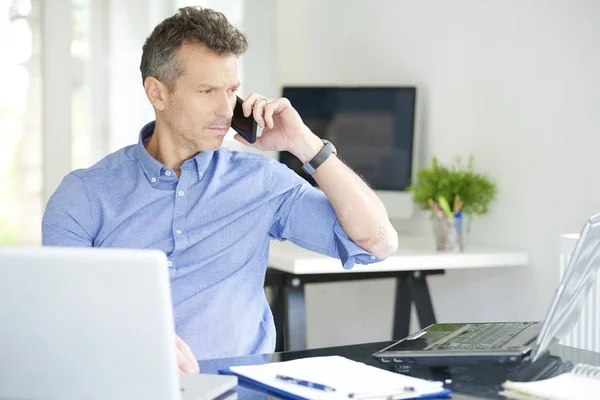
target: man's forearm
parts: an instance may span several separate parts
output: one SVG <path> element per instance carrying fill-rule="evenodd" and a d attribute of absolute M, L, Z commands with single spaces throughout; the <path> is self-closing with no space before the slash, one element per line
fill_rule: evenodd
<path fill-rule="evenodd" d="M 384 258 L 395 252 L 398 244 L 397 233 L 389 221 L 386 209 L 381 201 L 366 183 L 337 157 L 332 154 L 312 175 L 331 203 L 341 224 L 348 235 L 355 243 L 377 257 Z M 305 139 L 297 144 L 293 153 L 304 163 L 308 161 L 318 153 L 323 146 L 323 142 L 311 132 L 306 134 Z"/>

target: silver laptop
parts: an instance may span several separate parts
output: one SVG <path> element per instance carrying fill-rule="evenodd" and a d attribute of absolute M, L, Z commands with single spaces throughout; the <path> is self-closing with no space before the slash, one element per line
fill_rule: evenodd
<path fill-rule="evenodd" d="M 573 328 L 579 317 L 590 290 L 596 279 L 600 265 L 600 214 L 591 217 L 585 223 L 545 319 L 542 323 L 536 322 L 462 323 L 440 323 L 429 326 L 377 352 L 373 356 L 382 363 L 404 365 L 442 365 L 499 363 L 504 364 L 518 364 L 526 361 L 534 362 L 547 352 L 548 348 L 565 337 Z"/>
<path fill-rule="evenodd" d="M 229 397 L 235 394 L 231 391 L 237 384 L 236 377 L 204 374 L 179 375 L 176 358 L 171 297 L 166 256 L 161 251 L 147 250 L 41 247 L 0 247 L 0 399 L 112 399 L 209 400 L 220 396 Z"/>

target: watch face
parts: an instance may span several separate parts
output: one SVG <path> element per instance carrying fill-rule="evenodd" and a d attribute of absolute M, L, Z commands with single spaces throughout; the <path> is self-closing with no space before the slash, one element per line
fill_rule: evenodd
<path fill-rule="evenodd" d="M 330 141 L 323 139 L 322 139 L 323 141 L 326 145 L 329 144 L 331 145 L 333 152 L 333 154 L 337 155 L 337 150 L 335 146 Z"/>

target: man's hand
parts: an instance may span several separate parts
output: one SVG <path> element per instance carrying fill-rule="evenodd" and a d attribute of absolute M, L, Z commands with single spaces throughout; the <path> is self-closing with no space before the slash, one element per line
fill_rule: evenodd
<path fill-rule="evenodd" d="M 175 339 L 177 358 L 179 368 L 180 372 L 193 374 L 194 373 L 199 373 L 199 366 L 197 361 L 188 345 L 180 338 L 175 334 Z"/>
<path fill-rule="evenodd" d="M 262 134 L 254 144 L 247 143 L 239 134 L 235 134 L 235 139 L 244 144 L 265 151 L 289 151 L 303 162 L 308 161 L 317 154 L 324 144 L 304 123 L 297 112 L 286 98 L 270 100 L 256 93 L 251 93 L 242 104 L 245 117 L 252 115 L 263 130 Z"/>

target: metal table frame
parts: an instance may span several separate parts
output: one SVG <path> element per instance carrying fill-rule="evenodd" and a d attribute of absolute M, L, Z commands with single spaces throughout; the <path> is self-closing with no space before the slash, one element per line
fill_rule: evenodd
<path fill-rule="evenodd" d="M 304 288 L 305 284 L 391 278 L 396 278 L 395 309 L 393 327 L 393 339 L 400 339 L 409 335 L 409 330 L 411 306 L 414 302 L 421 328 L 437 322 L 435 316 L 426 277 L 432 275 L 444 274 L 445 270 L 410 271 L 368 272 L 309 274 L 297 275 L 268 267 L 265 280 L 265 286 L 273 289 L 273 297 L 271 303 L 277 334 L 276 351 L 293 351 L 306 349 L 306 327 L 305 294 Z"/>

